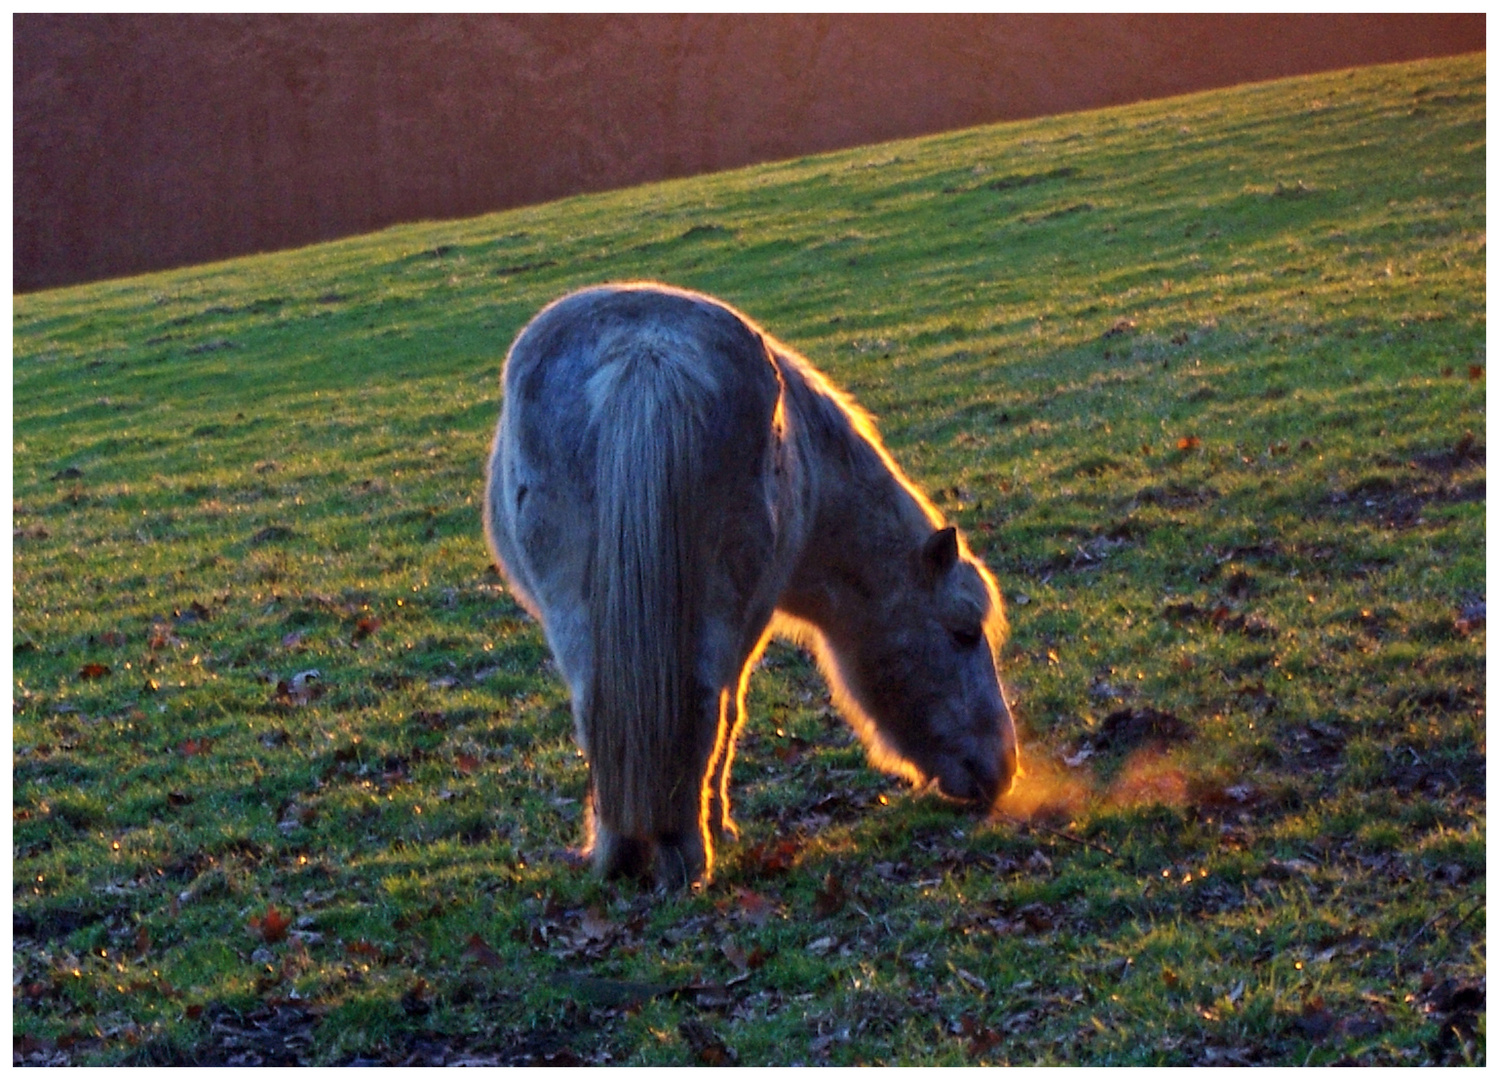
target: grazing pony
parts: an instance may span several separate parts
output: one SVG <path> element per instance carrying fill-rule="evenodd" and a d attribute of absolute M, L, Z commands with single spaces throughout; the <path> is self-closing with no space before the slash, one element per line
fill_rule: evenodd
<path fill-rule="evenodd" d="M 710 879 L 714 838 L 730 831 L 728 783 L 749 673 L 773 632 L 787 636 L 813 650 L 839 709 L 863 740 L 873 765 L 987 812 L 1009 787 L 1019 762 L 1015 729 L 995 667 L 1007 627 L 995 580 L 887 455 L 867 415 L 803 359 L 727 305 L 706 296 L 650 282 L 586 288 L 548 305 L 515 339 L 504 367 L 503 406 L 487 468 L 484 517 L 487 539 L 518 600 L 539 619 L 571 694 L 576 734 L 590 767 L 589 849 L 598 872 L 654 877 L 669 888 Z"/>

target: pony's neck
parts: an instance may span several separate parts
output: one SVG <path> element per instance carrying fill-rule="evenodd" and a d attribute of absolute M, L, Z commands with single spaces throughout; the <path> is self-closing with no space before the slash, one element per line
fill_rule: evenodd
<path fill-rule="evenodd" d="M 876 616 L 885 598 L 899 590 L 912 572 L 911 563 L 938 516 L 906 479 L 884 449 L 867 415 L 811 369 L 795 363 L 783 366 L 786 387 L 801 423 L 798 448 L 815 490 L 808 538 L 780 606 L 786 613 L 814 625 L 834 642 L 858 637 Z"/>

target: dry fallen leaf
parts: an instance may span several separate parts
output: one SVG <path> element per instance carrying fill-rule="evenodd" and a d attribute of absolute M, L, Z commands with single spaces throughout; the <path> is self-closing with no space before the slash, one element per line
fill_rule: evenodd
<path fill-rule="evenodd" d="M 379 961 L 383 956 L 382 950 L 376 945 L 362 938 L 354 942 L 345 944 L 344 948 L 347 955 L 358 957 L 373 961 Z"/>
<path fill-rule="evenodd" d="M 591 941 L 600 941 L 608 937 L 616 928 L 616 924 L 603 915 L 599 908 L 595 905 L 588 908 L 581 916 L 579 927 L 584 938 Z"/>
<path fill-rule="evenodd" d="M 973 1014 L 965 1014 L 959 1021 L 959 1030 L 962 1036 L 969 1039 L 968 1056 L 972 1059 L 977 1059 L 992 1049 L 1002 1041 L 1002 1034 L 980 1023 Z"/>
<path fill-rule="evenodd" d="M 463 957 L 483 967 L 496 968 L 503 966 L 502 959 L 482 938 L 477 932 L 469 937 Z"/>
<path fill-rule="evenodd" d="M 822 887 L 816 894 L 814 902 L 814 913 L 817 918 L 825 918 L 839 911 L 845 904 L 847 897 L 841 882 L 830 870 L 825 877 Z"/>
<path fill-rule="evenodd" d="M 164 622 L 155 622 L 152 627 L 148 640 L 148 648 L 154 651 L 170 647 L 179 647 L 183 645 L 182 640 L 170 632 L 170 627 Z"/>
<path fill-rule="evenodd" d="M 107 677 L 113 672 L 109 665 L 94 663 L 90 663 L 83 666 L 78 673 L 79 678 L 85 680 L 93 680 Z"/>
<path fill-rule="evenodd" d="M 1187 451 L 1199 448 L 1201 445 L 1200 437 L 1194 436 L 1185 436 L 1177 440 L 1176 447 L 1178 451 Z"/>
<path fill-rule="evenodd" d="M 752 847 L 745 852 L 745 860 L 757 876 L 785 873 L 793 867 L 801 845 L 795 838 L 788 837 L 778 840 L 770 840 Z"/>
<path fill-rule="evenodd" d="M 694 1052 L 698 1062 L 711 1066 L 720 1066 L 737 1063 L 737 1054 L 724 1043 L 704 1022 L 694 1019 L 686 1019 L 679 1026 L 679 1032 Z"/>
<path fill-rule="evenodd" d="M 247 921 L 248 928 L 268 944 L 273 944 L 284 940 L 292 923 L 291 918 L 271 905 L 262 917 L 252 917 Z"/>
<path fill-rule="evenodd" d="M 722 943 L 721 950 L 727 960 L 737 969 L 742 972 L 749 971 L 749 962 L 747 953 L 730 937 Z"/>
<path fill-rule="evenodd" d="M 366 639 L 378 631 L 382 624 L 380 619 L 373 617 L 366 617 L 358 620 L 352 636 L 355 641 Z"/>
<path fill-rule="evenodd" d="M 739 906 L 739 913 L 745 920 L 757 925 L 763 925 L 775 912 L 775 904 L 761 895 L 747 888 L 734 886 L 734 894 Z"/>

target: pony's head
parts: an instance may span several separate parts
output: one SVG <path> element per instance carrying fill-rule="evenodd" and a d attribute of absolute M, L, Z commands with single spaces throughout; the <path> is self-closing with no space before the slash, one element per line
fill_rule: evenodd
<path fill-rule="evenodd" d="M 1007 629 L 999 592 L 991 575 L 971 554 L 952 526 L 936 529 L 908 556 L 906 570 L 884 596 L 871 597 L 870 623 L 850 639 L 830 643 L 842 710 L 860 732 L 875 766 L 907 776 L 918 783 L 933 781 L 941 794 L 988 811 L 1009 789 L 1018 767 L 1018 747 L 1014 724 L 998 674 L 997 660 Z"/>

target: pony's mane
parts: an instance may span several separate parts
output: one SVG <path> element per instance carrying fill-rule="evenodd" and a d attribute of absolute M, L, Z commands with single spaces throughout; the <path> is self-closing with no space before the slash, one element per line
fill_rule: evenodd
<path fill-rule="evenodd" d="M 875 485 L 886 477 L 907 496 L 912 507 L 933 530 L 945 524 L 942 515 L 908 478 L 886 449 L 871 415 L 850 396 L 831 382 L 802 356 L 760 331 L 784 369 L 792 370 L 808 391 L 800 400 L 804 419 L 834 441 L 858 471 L 857 480 Z"/>

